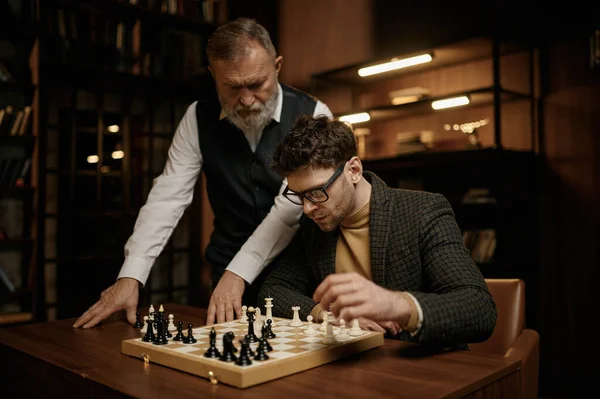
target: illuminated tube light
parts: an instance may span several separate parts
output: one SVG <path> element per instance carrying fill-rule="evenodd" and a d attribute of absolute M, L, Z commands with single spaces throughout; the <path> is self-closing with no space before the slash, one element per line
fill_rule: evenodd
<path fill-rule="evenodd" d="M 99 159 L 98 155 L 91 155 L 87 157 L 87 162 L 90 163 L 96 163 L 100 160 Z"/>
<path fill-rule="evenodd" d="M 352 124 L 358 123 L 365 122 L 370 120 L 370 116 L 367 112 L 364 112 L 360 113 L 341 116 L 338 121 L 345 122 Z"/>
<path fill-rule="evenodd" d="M 440 100 L 434 101 L 430 104 L 434 110 L 438 110 L 448 108 L 466 105 L 470 103 L 468 96 L 461 96 Z"/>
<path fill-rule="evenodd" d="M 117 151 L 113 151 L 111 155 L 113 159 L 122 159 L 124 156 L 124 152 L 119 150 Z"/>
<path fill-rule="evenodd" d="M 113 133 L 118 133 L 120 129 L 118 125 L 111 125 L 107 127 L 108 132 Z"/>
<path fill-rule="evenodd" d="M 397 60 L 393 60 L 389 62 L 359 69 L 358 74 L 359 76 L 364 77 L 408 67 L 425 63 L 429 62 L 433 59 L 431 54 L 423 54 L 416 56 Z"/>

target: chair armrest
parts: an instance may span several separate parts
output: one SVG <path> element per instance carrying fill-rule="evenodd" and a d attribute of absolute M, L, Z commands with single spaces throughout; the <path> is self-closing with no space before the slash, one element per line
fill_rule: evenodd
<path fill-rule="evenodd" d="M 525 329 L 506 352 L 505 357 L 516 358 L 521 360 L 521 390 L 523 399 L 538 399 L 539 363 L 539 335 L 536 330 Z"/>

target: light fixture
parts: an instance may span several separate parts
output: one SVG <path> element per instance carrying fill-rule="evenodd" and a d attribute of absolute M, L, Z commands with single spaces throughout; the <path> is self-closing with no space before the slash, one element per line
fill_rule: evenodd
<path fill-rule="evenodd" d="M 93 163 L 97 163 L 99 160 L 99 159 L 98 155 L 91 155 L 87 157 L 87 162 L 93 164 Z"/>
<path fill-rule="evenodd" d="M 433 60 L 432 54 L 427 53 L 407 58 L 399 59 L 393 59 L 388 62 L 380 64 L 359 69 L 358 74 L 359 76 L 364 77 L 408 67 L 417 65 L 429 62 Z"/>
<path fill-rule="evenodd" d="M 363 112 L 361 113 L 352 114 L 341 116 L 338 121 L 354 124 L 368 121 L 370 120 L 370 116 L 367 112 Z"/>
<path fill-rule="evenodd" d="M 460 96 L 458 97 L 448 98 L 446 99 L 434 101 L 430 104 L 434 110 L 439 110 L 454 107 L 466 105 L 470 103 L 468 96 Z"/>
<path fill-rule="evenodd" d="M 107 127 L 108 132 L 113 133 L 118 133 L 120 129 L 118 125 L 111 125 Z"/>
<path fill-rule="evenodd" d="M 124 152 L 120 150 L 117 150 L 112 152 L 111 157 L 114 159 L 122 159 L 124 156 Z"/>

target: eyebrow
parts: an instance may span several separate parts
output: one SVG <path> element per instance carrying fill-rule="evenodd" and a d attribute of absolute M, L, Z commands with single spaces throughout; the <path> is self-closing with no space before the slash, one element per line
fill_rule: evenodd
<path fill-rule="evenodd" d="M 256 85 L 261 85 L 266 81 L 266 77 L 260 77 L 262 78 L 257 78 L 247 82 L 236 82 L 232 81 L 226 82 L 226 85 L 236 88 L 239 87 L 246 87 Z"/>

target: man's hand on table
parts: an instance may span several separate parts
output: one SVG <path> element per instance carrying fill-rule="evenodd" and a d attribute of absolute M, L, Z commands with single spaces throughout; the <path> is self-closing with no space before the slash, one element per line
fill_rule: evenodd
<path fill-rule="evenodd" d="M 215 318 L 217 323 L 235 320 L 236 315 L 241 318 L 242 310 L 242 298 L 245 288 L 245 281 L 239 276 L 232 272 L 226 270 L 213 291 L 210 300 L 207 313 L 206 325 L 211 325 L 215 323 Z"/>
<path fill-rule="evenodd" d="M 136 313 L 139 296 L 139 288 L 140 284 L 136 279 L 130 278 L 121 278 L 108 288 L 102 292 L 100 300 L 88 309 L 75 323 L 73 327 L 77 328 L 81 327 L 85 328 L 89 328 L 93 327 L 116 311 L 125 310 L 127 315 L 128 322 L 132 324 L 136 322 Z"/>

